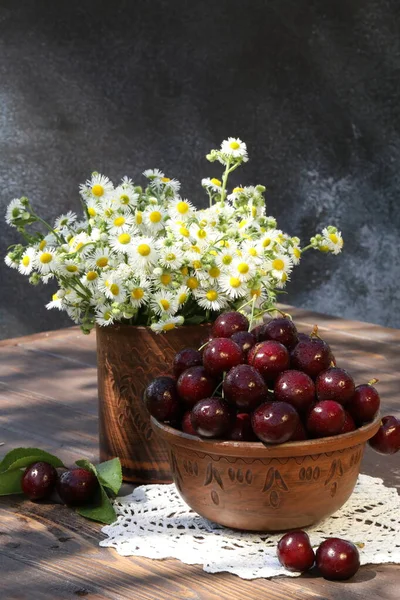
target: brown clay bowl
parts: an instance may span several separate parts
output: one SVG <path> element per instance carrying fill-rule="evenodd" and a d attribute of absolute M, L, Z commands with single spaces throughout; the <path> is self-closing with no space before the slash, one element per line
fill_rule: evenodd
<path fill-rule="evenodd" d="M 241 442 L 205 440 L 183 433 L 151 418 L 152 429 L 166 443 L 173 478 L 180 495 L 193 510 L 202 516 L 221 525 L 238 529 L 260 531 L 281 531 L 309 526 L 333 514 L 347 501 L 355 487 L 366 442 L 377 432 L 380 424 L 379 415 L 374 421 L 350 433 L 325 438 L 267 446 L 260 442 Z"/>

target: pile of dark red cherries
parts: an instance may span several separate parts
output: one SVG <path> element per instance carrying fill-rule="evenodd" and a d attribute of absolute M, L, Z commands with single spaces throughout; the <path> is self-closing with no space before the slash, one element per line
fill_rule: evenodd
<path fill-rule="evenodd" d="M 319 335 L 316 326 L 310 335 L 299 333 L 291 319 L 286 316 L 275 318 L 249 331 L 249 320 L 239 312 L 227 312 L 220 315 L 213 324 L 210 336 L 199 349 L 185 348 L 176 354 L 173 364 L 173 375 L 163 375 L 154 379 L 145 390 L 144 399 L 150 414 L 158 420 L 189 434 L 204 438 L 243 441 L 261 441 L 267 444 L 277 444 L 331 436 L 348 433 L 373 420 L 379 412 L 380 398 L 374 386 L 377 380 L 356 386 L 350 374 L 338 367 L 330 347 Z M 382 417 L 381 427 L 369 443 L 377 452 L 392 454 L 400 449 L 400 421 L 394 416 Z"/>

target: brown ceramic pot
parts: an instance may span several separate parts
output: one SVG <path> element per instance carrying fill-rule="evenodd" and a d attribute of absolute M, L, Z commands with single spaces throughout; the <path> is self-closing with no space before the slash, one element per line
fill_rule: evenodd
<path fill-rule="evenodd" d="M 373 422 L 347 434 L 325 438 L 267 446 L 262 443 L 204 440 L 178 431 L 151 418 L 151 424 L 158 437 L 166 443 L 175 484 L 182 497 L 194 511 L 212 521 L 231 528 L 261 531 L 281 531 L 309 526 L 331 515 L 345 503 L 353 492 L 358 476 L 366 441 L 374 435 L 380 426 L 379 415 Z"/>
<path fill-rule="evenodd" d="M 100 456 L 102 461 L 117 457 L 121 460 L 124 481 L 140 483 L 160 483 L 172 481 L 166 448 L 162 440 L 154 435 L 149 423 L 149 415 L 142 401 L 144 389 L 153 378 L 163 373 L 171 372 L 171 366 L 175 353 L 184 347 L 198 347 L 209 331 L 208 325 L 184 326 L 163 334 L 155 334 L 150 328 L 125 325 L 96 327 L 98 376 L 99 416 Z"/>

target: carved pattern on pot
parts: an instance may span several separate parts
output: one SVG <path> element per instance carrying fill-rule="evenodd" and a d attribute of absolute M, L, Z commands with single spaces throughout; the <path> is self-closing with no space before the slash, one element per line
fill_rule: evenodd
<path fill-rule="evenodd" d="M 334 459 L 331 465 L 328 474 L 327 478 L 324 484 L 326 488 L 330 484 L 329 492 L 332 497 L 336 494 L 338 486 L 338 480 L 344 475 L 344 471 L 341 459 Z"/>
<path fill-rule="evenodd" d="M 319 478 L 321 474 L 320 467 L 318 466 L 314 467 L 308 466 L 310 467 L 302 467 L 299 471 L 299 480 L 307 482 L 312 480 L 317 481 Z"/>
<path fill-rule="evenodd" d="M 280 507 L 281 501 L 281 492 L 288 492 L 289 490 L 287 485 L 279 471 L 271 466 L 266 475 L 264 484 L 262 492 L 269 492 L 269 502 L 272 508 L 276 509 Z"/>

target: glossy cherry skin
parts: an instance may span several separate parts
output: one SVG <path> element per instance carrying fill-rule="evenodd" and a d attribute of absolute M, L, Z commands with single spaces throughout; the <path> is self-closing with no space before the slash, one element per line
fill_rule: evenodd
<path fill-rule="evenodd" d="M 251 421 L 251 416 L 247 413 L 238 413 L 234 424 L 232 428 L 229 433 L 229 439 L 235 441 L 251 442 L 258 441 L 258 439 L 254 432 L 252 428 Z"/>
<path fill-rule="evenodd" d="M 303 412 L 307 410 L 315 400 L 315 386 L 313 380 L 306 374 L 300 371 L 292 370 L 288 370 L 281 373 L 275 381 L 274 389 L 275 399 L 279 401 L 287 402 L 293 405 L 299 412 Z"/>
<path fill-rule="evenodd" d="M 288 369 L 290 360 L 288 350 L 280 342 L 272 341 L 265 341 L 257 344 L 248 352 L 247 359 L 248 364 L 254 367 L 259 371 L 266 381 L 272 381 L 276 379 L 281 372 Z"/>
<path fill-rule="evenodd" d="M 345 420 L 345 412 L 341 404 L 335 401 L 327 400 L 318 403 L 311 409 L 307 417 L 306 426 L 308 432 L 314 437 L 326 437 L 336 435 L 340 433 L 343 427 Z"/>
<path fill-rule="evenodd" d="M 266 339 L 274 340 L 281 343 L 290 350 L 293 349 L 298 342 L 298 332 L 292 320 L 282 317 L 278 317 L 268 322 L 265 326 L 264 334 Z"/>
<path fill-rule="evenodd" d="M 361 384 L 355 388 L 355 392 L 351 401 L 347 407 L 348 410 L 359 425 L 373 420 L 379 411 L 380 405 L 380 397 L 376 389 L 372 385 L 366 384 Z"/>
<path fill-rule="evenodd" d="M 354 576 L 360 567 L 360 561 L 358 549 L 353 543 L 339 538 L 329 538 L 320 544 L 316 552 L 316 565 L 321 574 L 325 579 L 332 580 L 347 580 Z"/>
<path fill-rule="evenodd" d="M 242 331 L 248 331 L 249 326 L 249 322 L 246 316 L 238 312 L 233 311 L 220 314 L 213 324 L 211 332 L 213 337 L 230 338 L 235 333 Z"/>
<path fill-rule="evenodd" d="M 93 499 L 94 495 L 98 488 L 98 483 L 97 479 L 93 473 L 83 468 L 76 468 L 64 472 L 60 474 L 57 484 L 57 491 L 62 501 L 66 504 L 72 506 L 77 506 L 87 504 Z"/>
<path fill-rule="evenodd" d="M 319 373 L 328 369 L 334 360 L 334 358 L 329 346 L 323 340 L 314 337 L 307 340 L 299 341 L 292 351 L 291 356 L 291 368 L 305 372 L 308 375 L 313 379 L 317 377 Z"/>
<path fill-rule="evenodd" d="M 353 378 L 343 369 L 335 367 L 333 367 L 322 372 L 317 376 L 315 385 L 317 397 L 319 401 L 326 400 L 334 400 L 345 406 L 352 398 L 355 392 L 355 386 Z"/>
<path fill-rule="evenodd" d="M 264 323 L 255 327 L 251 330 L 251 334 L 255 337 L 256 343 L 258 343 L 262 341 L 266 341 L 265 332 L 265 327 L 266 327 L 265 323 Z"/>
<path fill-rule="evenodd" d="M 191 408 L 201 399 L 211 397 L 217 385 L 216 380 L 201 366 L 196 367 L 191 367 L 182 373 L 178 379 L 177 384 L 177 389 L 179 396 L 187 407 Z"/>
<path fill-rule="evenodd" d="M 187 369 L 193 366 L 202 366 L 202 354 L 197 350 L 193 348 L 184 348 L 177 353 L 174 358 L 173 363 L 173 368 L 174 376 L 177 378 Z"/>
<path fill-rule="evenodd" d="M 158 376 L 146 387 L 144 394 L 144 402 L 150 414 L 159 421 L 162 422 L 172 421 L 176 419 L 180 410 L 180 405 L 176 382 L 172 377 L 166 376 Z"/>
<path fill-rule="evenodd" d="M 39 461 L 27 467 L 22 477 L 21 484 L 23 493 L 31 500 L 45 499 L 49 498 L 56 484 L 58 475 L 56 469 L 48 463 L 41 461 Z"/>
<path fill-rule="evenodd" d="M 201 400 L 193 406 L 191 417 L 191 424 L 196 433 L 202 437 L 211 438 L 223 438 L 232 428 L 235 422 L 235 412 L 231 406 L 221 398 L 216 397 L 212 397 Z"/>
<path fill-rule="evenodd" d="M 237 343 L 242 350 L 242 352 L 246 355 L 249 350 L 256 344 L 256 340 L 254 335 L 247 331 L 241 331 L 232 335 L 230 339 Z"/>
<path fill-rule="evenodd" d="M 191 410 L 188 410 L 184 413 L 181 424 L 181 428 L 183 432 L 192 435 L 197 436 L 197 434 L 192 425 L 191 420 Z"/>
<path fill-rule="evenodd" d="M 315 554 L 311 545 L 309 537 L 307 533 L 300 530 L 296 530 L 285 534 L 278 543 L 277 548 L 277 554 L 280 564 L 290 571 L 297 572 L 303 572 L 311 569 L 315 561 Z"/>
<path fill-rule="evenodd" d="M 349 410 L 345 410 L 345 419 L 344 424 L 340 432 L 338 433 L 342 434 L 357 430 L 356 429 L 356 425 L 351 414 L 347 411 Z"/>
<path fill-rule="evenodd" d="M 377 452 L 383 454 L 394 454 L 400 450 L 400 420 L 393 416 L 384 416 L 381 421 L 381 425 L 377 433 L 369 441 L 370 446 Z"/>
<path fill-rule="evenodd" d="M 225 377 L 223 385 L 224 397 L 227 402 L 235 407 L 240 412 L 251 412 L 264 401 L 266 401 L 268 396 L 268 389 L 261 374 L 252 366 L 244 364 L 240 364 L 230 370 Z"/>
<path fill-rule="evenodd" d="M 253 430 L 257 437 L 262 441 L 269 444 L 280 444 L 289 440 L 292 436 L 299 422 L 299 417 L 297 411 L 290 404 L 283 402 L 265 402 L 258 407 L 252 414 L 252 424 Z"/>
<path fill-rule="evenodd" d="M 305 427 L 301 421 L 299 420 L 298 424 L 294 432 L 288 441 L 292 442 L 299 441 L 303 441 L 307 439 L 308 439 L 307 431 L 306 431 Z"/>
<path fill-rule="evenodd" d="M 245 357 L 240 347 L 235 342 L 228 338 L 215 338 L 208 343 L 203 352 L 203 365 L 207 372 L 216 377 L 221 375 L 225 372 L 227 372 L 233 367 L 244 362 Z"/>

